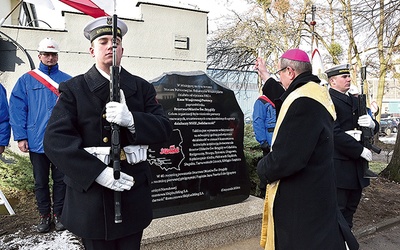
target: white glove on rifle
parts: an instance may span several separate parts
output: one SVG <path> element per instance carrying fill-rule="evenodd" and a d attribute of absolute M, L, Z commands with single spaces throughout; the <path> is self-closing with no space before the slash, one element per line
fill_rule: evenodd
<path fill-rule="evenodd" d="M 368 149 L 364 147 L 362 152 L 360 156 L 369 162 L 370 161 L 372 160 L 372 152 Z"/>
<path fill-rule="evenodd" d="M 120 90 L 120 102 L 110 102 L 106 104 L 106 119 L 108 122 L 117 124 L 124 127 L 127 127 L 131 133 L 135 133 L 135 130 L 133 116 L 132 114 L 127 107 L 124 94 L 122 90 Z"/>
<path fill-rule="evenodd" d="M 113 172 L 113 168 L 109 167 L 106 167 L 95 180 L 98 183 L 103 186 L 113 190 L 115 191 L 119 191 L 130 190 L 131 188 L 134 184 L 134 179 L 133 177 L 122 172 L 120 172 L 120 178 L 117 180 L 114 179 Z"/>
<path fill-rule="evenodd" d="M 375 124 L 373 120 L 370 115 L 367 114 L 365 115 L 360 116 L 358 120 L 358 124 L 363 127 L 367 127 L 373 129 L 375 128 Z"/>

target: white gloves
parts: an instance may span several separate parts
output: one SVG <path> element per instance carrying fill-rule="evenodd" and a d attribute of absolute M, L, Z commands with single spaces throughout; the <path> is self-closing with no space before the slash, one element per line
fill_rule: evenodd
<path fill-rule="evenodd" d="M 358 120 L 358 124 L 363 127 L 367 127 L 373 129 L 375 128 L 375 124 L 373 120 L 370 115 L 367 114 L 365 115 L 360 116 Z"/>
<path fill-rule="evenodd" d="M 368 149 L 364 147 L 362 152 L 360 156 L 369 162 L 370 161 L 372 160 L 372 152 Z"/>
<path fill-rule="evenodd" d="M 133 177 L 122 172 L 120 172 L 120 178 L 117 180 L 114 179 L 113 172 L 113 168 L 109 167 L 106 167 L 95 180 L 98 183 L 103 186 L 113 190 L 115 191 L 119 191 L 130 190 L 131 188 L 134 184 L 134 179 Z"/>
<path fill-rule="evenodd" d="M 106 104 L 106 119 L 108 122 L 117 124 L 124 127 L 127 127 L 131 133 L 135 133 L 135 130 L 133 116 L 132 114 L 127 107 L 123 91 L 121 89 L 120 91 L 120 103 L 116 102 L 110 102 Z"/>

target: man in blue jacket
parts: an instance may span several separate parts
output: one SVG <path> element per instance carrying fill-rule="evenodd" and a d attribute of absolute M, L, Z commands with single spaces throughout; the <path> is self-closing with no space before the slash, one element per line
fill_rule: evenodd
<path fill-rule="evenodd" d="M 37 226 L 37 231 L 43 233 L 49 231 L 51 222 L 53 217 L 56 231 L 60 231 L 65 229 L 59 220 L 63 206 L 65 194 L 65 184 L 63 181 L 64 176 L 48 158 L 45 154 L 43 144 L 43 140 L 46 126 L 58 97 L 58 83 L 68 80 L 71 76 L 59 70 L 58 59 L 59 46 L 52 38 L 45 38 L 39 44 L 39 53 L 38 57 L 40 61 L 39 68 L 28 72 L 21 76 L 18 80 L 12 91 L 10 98 L 10 122 L 13 132 L 14 141 L 18 141 L 18 146 L 21 151 L 29 154 L 32 165 L 35 182 L 35 194 L 40 215 L 40 220 Z M 51 207 L 49 180 L 50 168 L 53 181 L 52 199 L 53 205 Z"/>
<path fill-rule="evenodd" d="M 285 91 L 281 83 L 271 78 L 271 74 L 268 72 L 266 67 L 265 62 L 262 58 L 258 57 L 255 64 L 255 68 L 263 83 L 263 87 L 262 89 L 263 95 L 259 97 L 256 101 L 254 105 L 253 114 L 253 128 L 256 140 L 260 143 L 260 146 L 263 151 L 263 155 L 266 156 L 270 151 L 272 143 L 272 138 L 274 130 L 276 123 L 276 117 L 275 100 L 279 98 Z M 259 186 L 260 192 L 260 197 L 264 198 L 267 184 L 261 169 L 256 169 L 260 180 Z"/>
<path fill-rule="evenodd" d="M 6 91 L 4 87 L 0 83 L 0 153 L 1 155 L 4 151 L 6 146 L 8 146 L 10 138 L 10 133 L 11 133 L 9 121 L 9 115 L 7 97 Z"/>
<path fill-rule="evenodd" d="M 273 80 L 269 81 L 270 75 L 266 69 L 265 62 L 262 58 L 257 58 L 256 62 L 255 67 L 263 83 L 263 87 L 262 90 L 263 94 L 257 99 L 254 105 L 253 118 L 253 128 L 255 135 L 256 139 L 260 144 L 264 156 L 270 152 L 272 137 L 276 122 L 275 100 L 279 98 L 285 91 L 282 85 L 278 82 Z"/>

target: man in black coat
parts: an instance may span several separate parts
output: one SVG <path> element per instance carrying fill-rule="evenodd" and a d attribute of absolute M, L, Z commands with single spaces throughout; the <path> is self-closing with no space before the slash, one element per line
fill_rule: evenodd
<path fill-rule="evenodd" d="M 379 123 L 368 114 L 359 117 L 358 102 L 358 98 L 349 93 L 351 84 L 350 71 L 350 64 L 345 64 L 331 68 L 326 71 L 330 87 L 329 92 L 335 107 L 337 118 L 334 125 L 334 163 L 336 178 L 338 205 L 350 228 L 353 226 L 353 216 L 361 199 L 362 189 L 370 184 L 370 179 L 364 178 L 363 161 L 372 161 L 372 152 L 363 146 L 360 141 L 360 126 L 372 128 L 375 134 L 379 131 Z"/>
<path fill-rule="evenodd" d="M 343 218 L 337 206 L 333 161 L 333 126 L 336 116 L 335 111 L 326 87 L 320 86 L 320 79 L 312 73 L 312 68 L 308 56 L 304 51 L 297 49 L 285 51 L 279 62 L 279 74 L 282 84 L 287 91 L 275 102 L 278 116 L 273 138 L 271 152 L 259 162 L 258 168 L 263 170 L 264 176 L 268 183 L 263 218 L 261 245 L 267 249 L 294 249 L 305 250 L 316 249 L 346 250 L 345 239 L 351 249 L 358 249 L 358 244 L 346 224 L 342 225 Z M 272 77 L 268 81 L 273 81 Z"/>
<path fill-rule="evenodd" d="M 152 207 L 150 181 L 151 176 L 149 164 L 146 160 L 148 145 L 165 142 L 173 130 L 161 106 L 156 99 L 156 92 L 153 86 L 143 79 L 128 72 L 120 66 L 121 102 L 110 102 L 110 67 L 113 63 L 112 27 L 105 16 L 94 20 L 87 25 L 84 30 L 85 37 L 91 41 L 90 53 L 95 59 L 95 65 L 84 74 L 75 77 L 65 83 L 61 83 L 59 89 L 61 94 L 49 121 L 45 135 L 44 144 L 46 154 L 65 175 L 65 182 L 67 186 L 65 201 L 61 221 L 68 230 L 81 237 L 86 249 L 139 249 L 143 231 L 152 221 Z M 125 154 L 121 156 L 121 175 L 118 180 L 114 180 L 112 164 L 110 160 L 110 146 L 111 134 L 110 123 L 118 124 L 120 128 L 120 142 Z M 116 54 L 116 63 L 119 67 L 123 52 L 122 37 L 127 31 L 127 25 L 118 19 L 118 30 Z M 122 223 L 114 223 L 114 192 L 121 192 L 121 205 Z"/>

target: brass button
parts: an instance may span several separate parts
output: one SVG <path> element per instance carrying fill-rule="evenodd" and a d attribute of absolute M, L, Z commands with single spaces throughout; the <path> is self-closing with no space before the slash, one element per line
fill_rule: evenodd
<path fill-rule="evenodd" d="M 104 143 L 107 143 L 109 139 L 107 138 L 109 137 L 104 137 L 103 140 Z"/>
<path fill-rule="evenodd" d="M 102 116 L 102 118 L 106 119 L 106 115 L 105 112 Z"/>
<path fill-rule="evenodd" d="M 120 156 L 120 160 L 122 161 L 126 160 L 126 155 L 123 149 L 121 149 Z"/>

